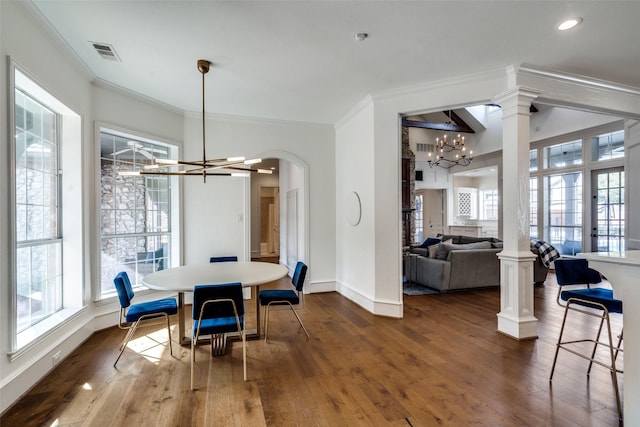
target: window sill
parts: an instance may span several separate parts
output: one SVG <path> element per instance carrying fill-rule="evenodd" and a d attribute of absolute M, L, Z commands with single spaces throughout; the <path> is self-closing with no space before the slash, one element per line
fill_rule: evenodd
<path fill-rule="evenodd" d="M 86 310 L 82 307 L 78 308 L 70 308 L 64 309 L 56 313 L 44 320 L 17 334 L 17 350 L 8 354 L 9 360 L 13 361 L 30 350 L 34 346 L 42 341 L 67 324 L 71 323 L 73 319 L 79 316 Z"/>

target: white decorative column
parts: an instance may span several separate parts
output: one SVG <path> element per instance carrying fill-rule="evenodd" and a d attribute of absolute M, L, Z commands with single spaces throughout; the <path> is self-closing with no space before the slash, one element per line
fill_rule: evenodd
<path fill-rule="evenodd" d="M 521 87 L 517 87 L 496 97 L 493 101 L 502 107 L 503 145 L 503 171 L 502 196 L 503 204 L 503 251 L 498 254 L 501 266 L 501 311 L 497 315 L 499 332 L 517 339 L 528 339 L 537 338 L 537 320 L 534 316 L 533 262 L 537 258 L 530 250 L 529 208 L 530 112 L 531 101 L 539 95 L 537 91 Z"/>
<path fill-rule="evenodd" d="M 628 190 L 625 192 L 626 228 L 625 232 L 627 249 L 640 249 L 640 218 L 636 213 L 640 211 L 640 198 L 637 191 L 631 192 L 631 184 L 640 182 L 640 121 L 636 120 L 628 119 L 625 122 L 625 188 Z"/>

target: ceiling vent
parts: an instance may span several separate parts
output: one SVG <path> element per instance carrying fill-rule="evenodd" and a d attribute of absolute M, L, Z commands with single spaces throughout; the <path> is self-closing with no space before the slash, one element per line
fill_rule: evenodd
<path fill-rule="evenodd" d="M 104 43 L 90 42 L 98 54 L 104 59 L 113 61 L 122 62 L 121 61 L 112 45 Z"/>

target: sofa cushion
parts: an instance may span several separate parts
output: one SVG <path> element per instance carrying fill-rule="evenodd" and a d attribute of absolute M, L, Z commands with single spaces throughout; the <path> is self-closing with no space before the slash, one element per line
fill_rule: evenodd
<path fill-rule="evenodd" d="M 441 242 L 441 239 L 429 237 L 420 245 L 418 246 L 421 248 L 427 248 L 430 246 L 437 244 Z"/>
<path fill-rule="evenodd" d="M 491 242 L 487 241 L 480 241 L 478 242 L 469 243 L 463 244 L 448 244 L 444 242 L 438 245 L 438 249 L 436 255 L 436 259 L 447 260 L 450 250 L 459 250 L 482 249 L 491 249 Z"/>

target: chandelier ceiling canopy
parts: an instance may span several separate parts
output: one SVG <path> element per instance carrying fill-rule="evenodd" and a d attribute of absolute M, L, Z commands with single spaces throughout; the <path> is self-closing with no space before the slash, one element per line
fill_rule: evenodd
<path fill-rule="evenodd" d="M 257 173 L 272 174 L 272 170 L 252 168 L 251 166 L 262 162 L 259 158 L 246 160 L 243 156 L 212 159 L 208 159 L 206 153 L 205 122 L 205 74 L 209 72 L 211 63 L 207 60 L 201 59 L 197 61 L 197 67 L 202 76 L 202 160 L 185 161 L 181 160 L 156 158 L 154 163 L 145 165 L 143 170 L 135 171 L 121 171 L 120 175 L 134 176 L 141 175 L 164 175 L 187 176 L 202 176 L 205 183 L 207 176 L 249 176 L 252 172 Z"/>

